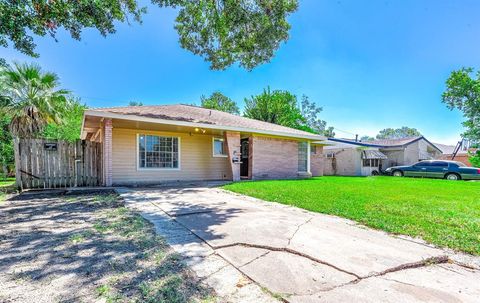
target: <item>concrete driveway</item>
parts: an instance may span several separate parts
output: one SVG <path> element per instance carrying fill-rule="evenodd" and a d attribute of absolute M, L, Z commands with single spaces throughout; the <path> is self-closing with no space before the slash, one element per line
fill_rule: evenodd
<path fill-rule="evenodd" d="M 223 300 L 230 302 L 273 302 L 280 297 L 289 302 L 475 302 L 480 298 L 480 271 L 457 264 L 449 259 L 445 251 L 358 225 L 351 221 L 337 217 L 314 213 L 275 203 L 271 203 L 227 192 L 216 188 L 193 187 L 179 188 L 117 189 L 129 206 L 138 209 L 143 216 L 155 224 L 157 229 L 177 251 L 181 253 L 200 278 L 216 290 Z"/>

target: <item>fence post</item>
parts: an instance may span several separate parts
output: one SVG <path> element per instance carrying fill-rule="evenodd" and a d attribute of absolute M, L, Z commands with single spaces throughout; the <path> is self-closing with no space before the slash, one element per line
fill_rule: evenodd
<path fill-rule="evenodd" d="M 18 189 L 23 190 L 21 175 L 20 169 L 21 171 L 20 152 L 20 144 L 19 139 L 18 137 L 14 137 L 14 146 L 15 166 L 15 171 L 16 185 Z"/>

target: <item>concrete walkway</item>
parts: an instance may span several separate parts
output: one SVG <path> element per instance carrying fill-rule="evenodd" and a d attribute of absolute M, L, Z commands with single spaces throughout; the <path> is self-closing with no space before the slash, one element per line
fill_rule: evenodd
<path fill-rule="evenodd" d="M 155 224 L 158 233 L 164 236 L 169 244 L 185 257 L 186 261 L 204 282 L 215 289 L 224 302 L 276 302 L 276 297 L 292 302 L 477 302 L 480 297 L 480 270 L 458 265 L 450 260 L 445 251 L 360 226 L 351 221 L 337 217 L 314 213 L 275 203 L 269 203 L 252 198 L 234 194 L 216 188 L 193 187 L 189 188 L 177 188 L 117 189 L 129 206 L 141 212 L 143 216 Z"/>

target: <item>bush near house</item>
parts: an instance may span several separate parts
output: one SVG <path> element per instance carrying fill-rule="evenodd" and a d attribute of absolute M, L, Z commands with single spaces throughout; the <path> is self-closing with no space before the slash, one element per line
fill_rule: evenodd
<path fill-rule="evenodd" d="M 234 183 L 223 187 L 228 190 L 266 200 L 294 206 L 316 212 L 340 216 L 350 219 L 374 228 L 397 234 L 402 234 L 414 237 L 419 237 L 434 244 L 473 254 L 480 255 L 480 182 L 455 182 L 443 180 L 382 177 L 322 177 L 305 180 L 267 181 Z"/>

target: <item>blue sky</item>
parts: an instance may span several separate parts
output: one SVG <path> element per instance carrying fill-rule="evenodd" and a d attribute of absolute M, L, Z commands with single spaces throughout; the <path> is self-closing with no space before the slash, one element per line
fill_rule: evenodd
<path fill-rule="evenodd" d="M 271 62 L 249 72 L 237 67 L 232 67 L 224 71 L 211 71 L 207 62 L 179 47 L 177 34 L 173 28 L 176 11 L 150 6 L 142 24 L 120 24 L 116 34 L 103 38 L 94 30 L 86 30 L 80 42 L 70 39 L 68 35 L 61 32 L 58 37 L 59 43 L 48 37 L 36 39 L 41 57 L 37 59 L 28 58 L 14 50 L 0 48 L 0 56 L 10 60 L 38 62 L 44 69 L 55 72 L 60 76 L 63 87 L 70 89 L 91 107 L 115 106 L 125 105 L 130 101 L 140 101 L 146 104 L 199 103 L 199 97 L 219 90 L 242 105 L 244 98 L 261 92 L 266 87 L 288 90 L 300 96 L 304 94 L 323 108 L 322 118 L 337 129 L 337 137 L 352 137 L 352 133 L 374 135 L 382 128 L 406 126 L 415 127 L 434 142 L 456 143 L 461 132 L 462 114 L 448 110 L 440 101 L 445 81 L 452 70 L 465 66 L 480 67 L 480 2 L 475 0 L 341 0 L 337 1 L 301 0 L 299 10 L 289 18 L 292 26 L 290 40 L 280 48 Z"/>

